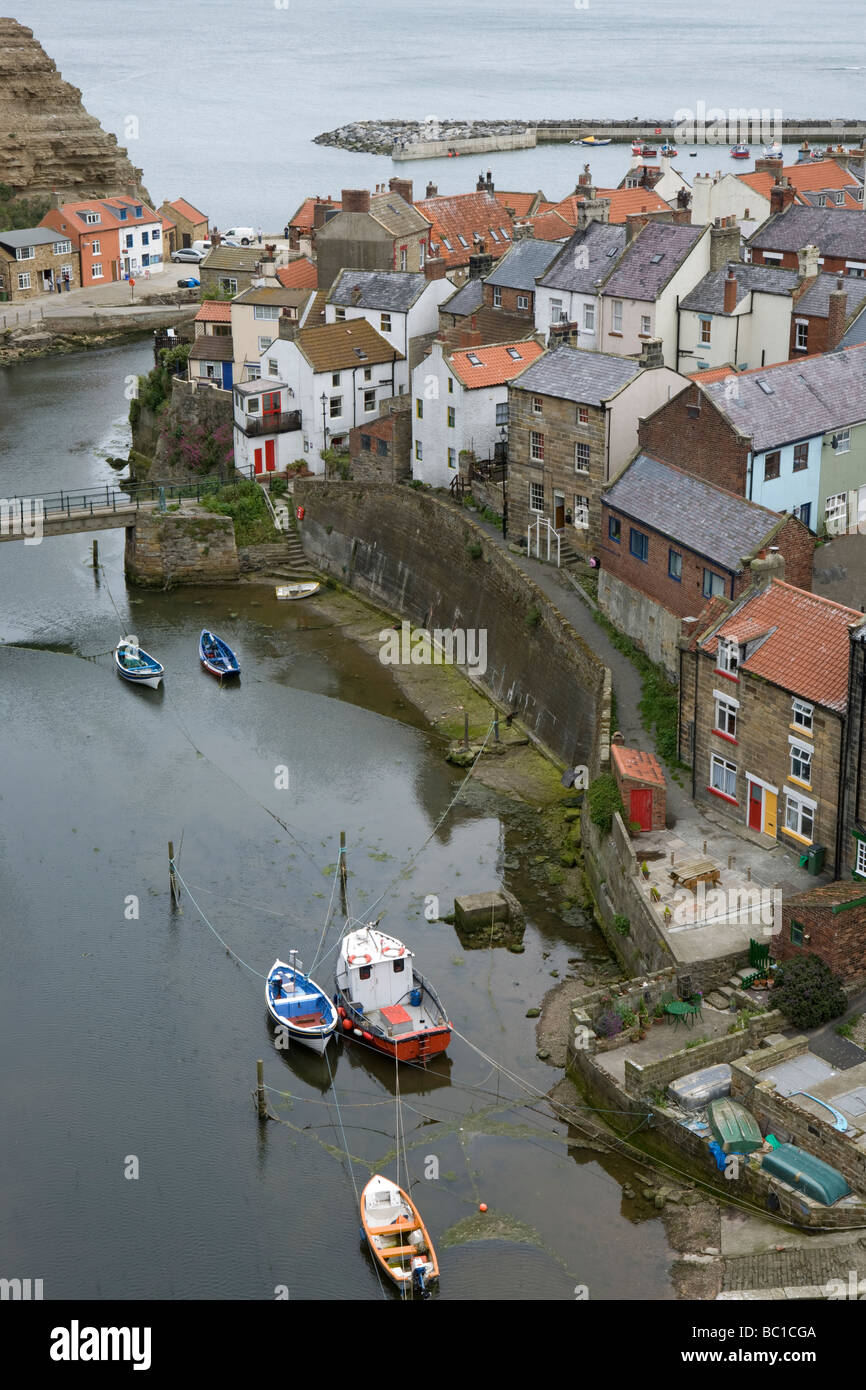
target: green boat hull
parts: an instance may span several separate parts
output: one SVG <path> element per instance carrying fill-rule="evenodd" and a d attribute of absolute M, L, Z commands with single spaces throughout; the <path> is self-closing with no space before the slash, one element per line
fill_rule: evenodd
<path fill-rule="evenodd" d="M 724 1097 L 711 1102 L 708 1108 L 709 1125 L 715 1139 L 725 1154 L 734 1153 L 750 1153 L 762 1147 L 764 1140 L 756 1120 L 742 1105 L 728 1097 Z"/>

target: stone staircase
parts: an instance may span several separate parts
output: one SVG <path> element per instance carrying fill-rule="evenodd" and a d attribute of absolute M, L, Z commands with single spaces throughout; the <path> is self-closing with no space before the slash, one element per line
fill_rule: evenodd
<path fill-rule="evenodd" d="M 272 502 L 277 524 L 283 535 L 286 551 L 286 564 L 269 570 L 266 577 L 286 582 L 310 581 L 319 578 L 306 556 L 304 549 L 297 532 L 293 509 L 283 498 L 277 498 Z"/>
<path fill-rule="evenodd" d="M 583 558 L 572 546 L 570 542 L 565 535 L 561 535 L 560 546 L 560 568 L 573 570 L 578 565 L 583 564 Z"/>

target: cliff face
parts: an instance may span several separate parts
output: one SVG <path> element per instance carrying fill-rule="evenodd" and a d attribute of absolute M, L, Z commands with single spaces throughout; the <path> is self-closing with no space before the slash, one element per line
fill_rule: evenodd
<path fill-rule="evenodd" d="M 114 135 L 104 131 L 97 120 L 85 111 L 79 90 L 65 82 L 30 30 L 11 18 L 0 18 L 0 180 L 16 193 L 43 194 L 56 190 L 66 199 L 73 200 L 92 195 L 121 193 L 134 184 L 147 202 L 151 199 L 141 186 L 142 172 L 132 164 Z"/>

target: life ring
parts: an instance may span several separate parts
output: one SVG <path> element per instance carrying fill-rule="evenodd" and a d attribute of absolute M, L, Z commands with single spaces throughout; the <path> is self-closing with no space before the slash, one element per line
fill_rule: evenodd
<path fill-rule="evenodd" d="M 357 961 L 361 960 L 369 964 L 372 958 L 369 954 L 359 955 L 351 955 L 347 957 L 348 963 L 353 964 Z"/>
<path fill-rule="evenodd" d="M 400 945 L 399 949 L 395 946 L 387 945 L 381 948 L 383 957 L 392 958 L 403 956 L 405 953 L 405 947 Z"/>
<path fill-rule="evenodd" d="M 304 520 L 305 510 L 304 506 L 299 506 L 296 511 L 296 516 L 297 520 Z"/>

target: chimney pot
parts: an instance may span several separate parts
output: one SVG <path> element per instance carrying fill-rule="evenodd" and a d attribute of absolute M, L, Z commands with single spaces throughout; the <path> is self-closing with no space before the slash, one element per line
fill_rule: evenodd
<path fill-rule="evenodd" d="M 368 213 L 370 209 L 370 189 L 343 189 L 341 196 L 343 212 L 355 212 Z"/>
<path fill-rule="evenodd" d="M 724 313 L 729 315 L 733 313 L 736 307 L 738 289 L 736 277 L 733 269 L 729 268 L 724 284 Z"/>

